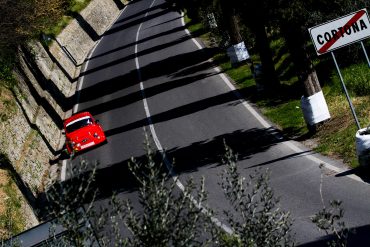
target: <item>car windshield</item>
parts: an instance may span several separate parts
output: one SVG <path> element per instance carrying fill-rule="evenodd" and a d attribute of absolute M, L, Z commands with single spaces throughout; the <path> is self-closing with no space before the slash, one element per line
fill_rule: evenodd
<path fill-rule="evenodd" d="M 90 125 L 94 122 L 93 121 L 89 116 L 85 117 L 75 120 L 71 122 L 66 125 L 66 132 L 69 133 L 73 132 L 88 125 Z"/>

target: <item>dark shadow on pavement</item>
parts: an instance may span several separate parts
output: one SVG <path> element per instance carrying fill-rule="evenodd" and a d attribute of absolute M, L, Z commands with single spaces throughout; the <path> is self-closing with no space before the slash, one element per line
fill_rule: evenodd
<path fill-rule="evenodd" d="M 140 44 L 157 38 L 172 34 L 177 32 L 184 31 L 184 27 L 177 27 L 170 30 L 142 39 L 141 39 L 137 42 L 132 43 L 121 46 L 113 49 L 109 51 L 105 52 L 95 55 L 88 59 L 90 61 L 100 57 L 106 56 L 112 53 L 117 52 L 124 49 L 135 46 L 136 44 Z"/>
<path fill-rule="evenodd" d="M 64 145 L 60 152 L 60 154 L 55 157 L 53 158 L 55 159 L 50 159 L 49 162 L 50 165 L 55 165 L 60 163 L 61 161 L 66 160 L 70 158 L 70 155 L 67 153 L 65 145 Z"/>
<path fill-rule="evenodd" d="M 221 135 L 217 136 L 212 139 L 194 143 L 186 147 L 177 148 L 166 151 L 166 154 L 169 160 L 175 160 L 174 168 L 176 173 L 192 172 L 195 171 L 200 167 L 212 165 L 220 165 L 225 153 L 225 148 L 224 143 L 232 149 L 234 153 L 238 155 L 238 160 L 244 160 L 248 159 L 253 155 L 257 153 L 264 152 L 281 141 L 274 137 L 274 133 L 278 130 L 271 128 L 264 129 L 254 128 L 247 130 L 239 130 Z"/>
<path fill-rule="evenodd" d="M 84 111 L 88 111 L 94 115 L 100 114 L 118 108 L 123 107 L 128 105 L 143 100 L 142 91 L 137 91 L 122 97 L 114 99 L 110 101 L 106 102 L 84 109 Z M 146 97 L 150 97 L 163 92 L 193 83 L 199 80 L 206 78 L 213 75 L 204 74 L 200 74 L 202 75 L 197 75 L 192 77 L 188 77 L 163 83 L 162 84 L 145 89 L 145 93 Z"/>
<path fill-rule="evenodd" d="M 238 99 L 235 95 L 234 91 L 231 91 L 215 96 L 184 105 L 155 115 L 151 116 L 151 123 L 154 124 L 167 121 L 189 115 L 208 108 L 226 103 L 234 101 L 238 101 Z M 134 129 L 143 127 L 148 125 L 149 121 L 148 117 L 144 119 L 119 127 L 104 131 L 106 132 L 106 136 L 110 136 L 114 135 Z"/>
<path fill-rule="evenodd" d="M 166 9 L 157 13 L 151 14 L 145 17 L 144 14 L 149 11 L 145 10 L 145 12 L 140 18 L 133 20 L 130 22 L 122 24 L 121 23 L 126 21 L 126 19 L 121 20 L 117 21 L 113 27 L 104 34 L 107 35 L 113 34 L 117 32 L 119 32 L 134 26 L 139 25 L 148 20 L 156 18 L 161 16 L 170 12 L 170 10 Z"/>
<path fill-rule="evenodd" d="M 132 15 L 128 16 L 117 21 L 115 24 L 116 25 L 120 23 L 127 22 L 127 21 L 135 18 L 144 16 L 147 12 L 153 12 L 151 11 L 159 10 L 168 9 L 169 5 L 167 3 L 163 3 L 144 10 L 136 13 Z M 129 5 L 137 2 L 139 1 L 133 1 L 129 3 Z"/>
<path fill-rule="evenodd" d="M 249 158 L 254 154 L 265 151 L 280 142 L 273 136 L 277 130 L 272 128 L 264 129 L 240 130 L 217 136 L 211 139 L 193 143 L 189 146 L 176 148 L 166 151 L 166 156 L 169 161 L 175 160 L 174 171 L 178 174 L 193 172 L 202 167 L 220 165 L 225 152 L 224 142 L 237 153 L 239 160 L 244 160 Z M 93 192 L 97 190 L 97 196 L 95 200 L 105 199 L 110 197 L 114 194 L 122 192 L 130 192 L 137 191 L 139 186 L 138 182 L 129 169 L 129 165 L 132 161 L 130 158 L 117 163 L 109 165 L 97 170 L 93 182 L 90 186 L 91 192 L 91 196 L 86 198 L 87 201 L 92 199 Z M 55 185 L 64 187 L 79 186 L 80 183 L 92 175 L 91 171 L 93 170 L 92 165 L 86 171 L 82 171 L 70 179 Z M 157 151 L 154 156 L 154 161 L 158 164 L 163 164 L 163 155 Z M 134 158 L 139 166 L 148 160 L 147 155 Z M 167 168 L 163 165 L 162 168 L 164 173 L 168 173 Z"/>
<path fill-rule="evenodd" d="M 348 241 L 346 247 L 351 247 L 370 246 L 370 225 L 367 225 L 349 229 L 352 231 L 349 234 Z M 329 246 L 327 241 L 331 241 L 335 239 L 335 235 L 329 235 L 312 242 L 299 245 L 296 246 L 299 247 L 325 247 Z"/>
<path fill-rule="evenodd" d="M 73 173 L 72 177 L 62 182 L 57 182 L 48 188 L 46 192 L 39 194 L 38 201 L 41 211 L 40 218 L 44 220 L 48 219 L 53 215 L 47 211 L 51 208 L 57 211 L 62 208 L 63 205 L 69 205 L 69 208 L 77 208 L 93 201 L 97 201 L 111 198 L 115 194 L 122 192 L 133 192 L 138 190 L 139 186 L 139 182 L 132 173 L 129 168 L 129 164 L 132 163 L 132 159 L 128 159 L 115 164 L 110 165 L 100 169 L 97 169 L 95 174 L 93 174 L 93 169 L 98 167 L 98 162 L 91 162 L 81 170 L 77 166 Z M 135 162 L 140 166 L 145 162 L 148 162 L 148 157 L 146 155 L 134 158 Z M 162 155 L 158 152 L 154 154 L 154 161 L 159 165 L 162 161 Z M 47 193 L 51 193 L 55 195 L 56 191 L 57 197 L 55 201 L 48 200 Z M 162 168 L 164 173 L 168 173 L 164 165 Z M 75 201 L 76 196 L 77 197 L 82 200 Z M 82 158 L 78 161 L 84 162 Z"/>
<path fill-rule="evenodd" d="M 171 57 L 158 62 L 152 63 L 140 68 L 141 73 L 143 76 L 142 80 L 146 80 L 165 75 L 182 76 L 189 75 L 194 76 L 195 73 L 204 71 L 204 69 L 215 67 L 212 63 L 206 62 L 216 51 L 215 49 L 205 49 L 201 51 L 196 51 Z M 92 86 L 82 89 L 80 92 L 79 102 L 81 103 L 96 99 L 116 92 L 135 85 L 139 85 L 138 70 L 132 70 L 122 75 L 117 76 L 111 79 L 98 82 Z M 185 80 L 190 83 L 192 82 L 187 80 L 191 77 L 179 80 Z M 194 79 L 198 79 L 200 75 L 196 75 Z M 187 68 L 183 71 L 179 72 L 182 68 Z M 166 73 L 164 72 L 162 68 L 166 68 Z M 176 79 L 174 79 L 174 83 L 177 83 Z M 150 85 L 146 86 L 150 88 Z"/>
<path fill-rule="evenodd" d="M 272 160 L 262 163 L 254 165 L 250 167 L 248 167 L 248 169 L 253 168 L 259 167 L 271 164 L 277 162 L 290 159 L 301 157 L 306 155 L 310 155 L 313 154 L 313 151 L 302 151 L 304 152 L 300 152 L 284 156 L 283 157 Z"/>
<path fill-rule="evenodd" d="M 110 67 L 130 60 L 134 60 L 137 57 L 144 56 L 161 50 L 184 42 L 192 38 L 189 36 L 185 35 L 176 40 L 171 41 L 167 43 L 162 44 L 158 46 L 152 47 L 145 50 L 140 51 L 136 54 L 134 54 L 109 62 L 105 63 L 105 64 L 82 72 L 80 76 L 84 76 Z M 207 49 L 199 50 L 188 53 L 182 55 L 187 63 L 191 62 L 189 66 L 197 63 L 197 61 L 205 61 L 204 57 L 208 54 L 209 57 L 210 53 L 205 51 L 211 51 L 216 49 L 214 48 L 205 48 Z M 171 64 L 170 70 L 175 66 L 179 69 L 184 68 L 183 64 Z M 179 60 L 178 56 L 174 56 L 175 59 Z M 158 75 L 158 73 L 164 73 L 161 71 L 156 71 Z M 169 58 L 164 61 L 168 62 Z M 200 55 L 199 59 L 196 55 Z M 158 62 L 154 64 L 161 64 Z M 146 75 L 144 72 L 141 74 Z M 205 54 L 201 54 L 203 51 Z"/>
<path fill-rule="evenodd" d="M 370 168 L 368 167 L 359 166 L 359 167 L 352 169 L 346 171 L 341 173 L 336 174 L 335 177 L 342 177 L 350 175 L 355 175 L 361 178 L 363 182 L 370 183 Z"/>
<path fill-rule="evenodd" d="M 121 0 L 113 0 L 113 1 L 116 5 L 119 10 L 123 9 L 125 7 L 125 3 L 124 5 Z"/>

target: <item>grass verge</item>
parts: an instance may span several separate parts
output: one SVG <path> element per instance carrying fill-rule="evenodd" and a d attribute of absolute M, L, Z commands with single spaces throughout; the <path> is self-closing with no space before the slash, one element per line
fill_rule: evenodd
<path fill-rule="evenodd" d="M 91 1 L 92 0 L 72 0 L 71 2 L 70 0 L 70 5 L 66 12 L 66 15 L 55 25 L 51 28 L 47 30 L 45 30 L 45 34 L 52 37 L 56 37 L 73 19 L 74 14 L 78 13 L 84 9 Z"/>
<path fill-rule="evenodd" d="M 22 205 L 22 201 L 24 204 L 24 200 L 18 191 L 16 185 L 13 181 L 9 173 L 6 168 L 9 163 L 8 159 L 0 153 L 0 161 L 1 165 L 0 174 L 0 240 L 5 240 L 25 230 L 25 220 L 23 216 Z"/>
<path fill-rule="evenodd" d="M 333 63 L 328 57 L 317 59 L 315 64 L 318 74 L 329 109 L 331 115 L 331 119 L 320 126 L 315 134 L 311 135 L 306 126 L 300 106 L 301 90 L 296 76 L 293 69 L 293 65 L 283 39 L 280 36 L 272 39 L 270 46 L 274 55 L 273 59 L 281 84 L 279 91 L 275 91 L 274 94 L 261 94 L 256 89 L 256 83 L 248 64 L 242 64 L 232 67 L 226 54 L 227 53 L 222 51 L 214 56 L 214 60 L 235 82 L 239 89 L 248 89 L 243 91 L 246 98 L 257 105 L 265 116 L 269 118 L 289 138 L 301 141 L 314 140 L 315 144 L 310 147 L 316 151 L 333 158 L 341 160 L 349 166 L 355 168 L 358 164 L 355 148 L 355 135 L 357 128 L 350 110 L 348 102 L 343 93 L 340 82 Z M 347 88 L 350 92 L 351 98 L 356 109 L 356 113 L 363 128 L 370 124 L 370 101 L 367 96 L 370 94 L 370 70 L 363 60 L 355 63 L 349 63 L 341 68 Z M 187 27 L 193 35 L 199 37 L 204 40 L 206 45 L 209 44 L 209 38 L 210 36 L 200 23 L 193 24 L 190 19 L 186 19 Z M 251 60 L 255 63 L 259 61 L 259 57 L 253 54 Z"/>

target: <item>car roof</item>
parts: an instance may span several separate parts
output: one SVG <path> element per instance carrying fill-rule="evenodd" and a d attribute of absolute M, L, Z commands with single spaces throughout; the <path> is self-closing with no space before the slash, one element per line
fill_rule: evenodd
<path fill-rule="evenodd" d="M 69 123 L 80 118 L 85 117 L 92 117 L 92 115 L 88 112 L 80 112 L 82 113 L 78 113 L 74 115 L 73 115 L 65 120 L 64 121 L 64 126 L 65 126 Z"/>

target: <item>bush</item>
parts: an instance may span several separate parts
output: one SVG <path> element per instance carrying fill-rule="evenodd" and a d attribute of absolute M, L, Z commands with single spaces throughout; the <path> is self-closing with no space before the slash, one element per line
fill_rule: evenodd
<path fill-rule="evenodd" d="M 294 246 L 294 242 L 291 236 L 291 221 L 289 213 L 281 211 L 273 191 L 269 185 L 269 175 L 258 170 L 246 180 L 238 171 L 236 163 L 237 159 L 236 155 L 227 147 L 225 156 L 222 162 L 225 168 L 221 176 L 221 188 L 232 207 L 232 211 L 224 212 L 231 228 L 227 232 L 215 218 L 216 214 L 211 211 L 206 205 L 207 194 L 204 185 L 204 179 L 197 185 L 190 179 L 180 192 L 177 187 L 177 177 L 173 177 L 154 159 L 155 155 L 148 147 L 147 158 L 141 162 L 132 160 L 129 167 L 139 186 L 138 193 L 140 206 L 133 207 L 131 201 L 121 200 L 114 194 L 107 207 L 103 207 L 98 210 L 94 205 L 98 191 L 93 185 L 96 167 L 83 161 L 79 169 L 74 170 L 78 180 L 64 184 L 57 184 L 50 188 L 47 196 L 52 203 L 51 214 L 57 217 L 57 223 L 50 231 L 50 238 L 45 246 L 91 246 L 95 243 L 101 246 L 220 246 L 245 246 L 249 247 L 270 246 Z M 343 212 L 340 208 L 340 203 L 336 203 L 333 210 L 324 209 L 313 218 L 314 222 L 328 233 L 344 226 L 341 220 Z M 339 240 L 330 243 L 334 246 L 346 244 L 347 235 L 344 230 L 342 235 L 338 235 Z M 54 229 L 61 225 L 67 230 L 63 236 L 56 235 Z"/>
<path fill-rule="evenodd" d="M 368 66 L 365 64 L 359 64 L 361 65 L 351 66 L 347 68 L 342 71 L 344 82 L 346 86 L 354 95 L 359 96 L 365 96 L 370 94 L 370 75 Z"/>
<path fill-rule="evenodd" d="M 91 184 L 94 179 L 95 169 L 89 172 L 89 176 L 83 175 L 78 177 L 85 177 L 80 184 L 75 183 L 53 186 L 48 193 L 48 198 L 53 204 L 52 212 L 53 216 L 58 216 L 58 223 L 63 225 L 68 231 L 65 238 L 67 245 L 73 242 L 78 246 L 83 246 L 83 243 L 97 241 L 104 246 L 120 245 L 119 246 L 265 246 L 275 246 L 279 244 L 287 246 L 294 245 L 290 236 L 291 221 L 288 213 L 281 212 L 278 206 L 278 201 L 274 196 L 273 190 L 268 185 L 269 177 L 267 173 L 262 174 L 258 172 L 247 181 L 239 175 L 236 165 L 236 157 L 228 147 L 223 163 L 226 168 L 221 176 L 222 180 L 220 188 L 224 190 L 227 199 L 233 207 L 234 211 L 225 212 L 233 233 L 226 233 L 215 221 L 215 215 L 206 205 L 207 194 L 204 185 L 204 178 L 198 185 L 192 180 L 188 180 L 182 191 L 177 188 L 177 178 L 172 177 L 164 167 L 154 160 L 155 154 L 148 148 L 146 161 L 140 162 L 132 160 L 129 167 L 139 186 L 138 192 L 140 207 L 133 207 L 131 202 L 119 200 L 117 196 L 112 197 L 109 204 L 109 208 L 103 208 L 97 211 L 93 209 L 94 196 L 99 192 L 92 188 Z M 81 222 L 93 222 L 94 230 L 80 232 Z M 85 211 L 75 210 L 81 207 L 78 202 L 85 202 L 90 199 L 89 203 L 85 204 Z M 130 236 L 122 236 L 122 226 L 130 231 Z M 89 166 L 85 161 L 81 166 L 84 170 Z M 93 232 L 99 232 L 96 241 Z"/>

